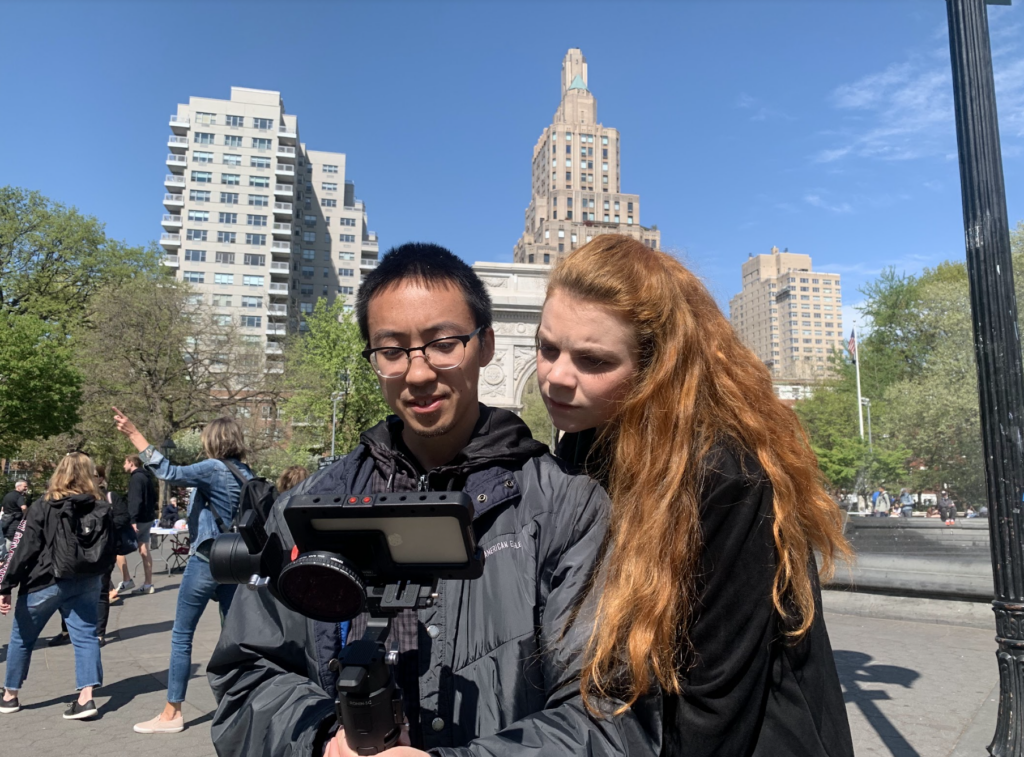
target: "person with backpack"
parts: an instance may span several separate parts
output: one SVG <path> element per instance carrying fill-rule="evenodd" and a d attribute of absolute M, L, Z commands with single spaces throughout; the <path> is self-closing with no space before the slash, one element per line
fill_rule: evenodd
<path fill-rule="evenodd" d="M 29 507 L 12 544 L 12 555 L 0 577 L 0 613 L 5 615 L 10 611 L 12 589 L 19 587 L 6 663 L 5 688 L 0 705 L 0 713 L 8 714 L 20 711 L 18 695 L 27 676 L 34 644 L 48 621 L 58 610 L 67 624 L 75 655 L 77 697 L 63 714 L 64 719 L 77 720 L 94 716 L 98 713 L 93 698 L 93 688 L 102 685 L 103 675 L 99 642 L 96 631 L 99 597 L 105 573 L 109 574 L 114 562 L 114 547 L 111 508 L 97 486 L 96 471 L 91 458 L 80 452 L 72 452 L 62 459 L 51 477 L 46 494 Z"/>
<path fill-rule="evenodd" d="M 181 579 L 172 634 L 166 706 L 156 718 L 134 725 L 134 732 L 146 734 L 180 732 L 185 729 L 181 708 L 185 698 L 191 667 L 192 641 L 200 618 L 210 600 L 219 601 L 222 619 L 229 609 L 236 586 L 217 584 L 211 576 L 208 558 L 215 537 L 228 531 L 238 512 L 244 494 L 250 500 L 257 493 L 249 484 L 255 476 L 243 461 L 246 455 L 243 430 L 236 419 L 229 417 L 217 418 L 204 427 L 200 439 L 206 459 L 189 466 L 175 466 L 146 440 L 130 419 L 114 407 L 116 426 L 137 449 L 144 467 L 157 478 L 173 486 L 195 487 L 188 508 L 190 558 Z M 272 490 L 270 485 L 258 480 L 251 482 L 262 490 Z M 267 491 L 258 492 L 270 496 Z"/>

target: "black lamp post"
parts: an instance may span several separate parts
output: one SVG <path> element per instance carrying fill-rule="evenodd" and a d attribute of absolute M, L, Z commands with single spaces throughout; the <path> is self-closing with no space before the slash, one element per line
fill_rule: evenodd
<path fill-rule="evenodd" d="M 1014 286 L 986 4 L 1010 4 L 1006 0 L 947 0 L 958 148 L 975 353 L 977 361 L 981 427 L 985 460 L 995 597 L 993 603 L 996 618 L 1000 700 L 996 732 L 988 750 L 994 757 L 1020 757 L 1024 752 L 1024 518 L 1024 382 Z"/>

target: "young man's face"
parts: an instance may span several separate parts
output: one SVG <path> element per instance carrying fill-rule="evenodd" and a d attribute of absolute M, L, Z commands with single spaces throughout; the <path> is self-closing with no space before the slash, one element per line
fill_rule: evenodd
<path fill-rule="evenodd" d="M 126 458 L 123 465 L 123 470 L 128 473 L 134 472 L 135 468 Z"/>
<path fill-rule="evenodd" d="M 493 330 L 487 329 L 466 344 L 463 360 L 458 367 L 442 370 L 432 367 L 420 351 L 414 352 L 404 375 L 393 378 L 378 378 L 388 406 L 404 422 L 406 432 L 425 438 L 437 438 L 443 445 L 443 436 L 468 437 L 478 417 L 478 379 L 480 370 L 492 359 L 494 351 Z M 371 348 L 394 346 L 408 348 L 421 346 L 438 338 L 467 335 L 476 329 L 475 319 L 461 290 L 453 286 L 428 286 L 411 279 L 402 281 L 376 294 L 367 305 L 367 322 Z"/>

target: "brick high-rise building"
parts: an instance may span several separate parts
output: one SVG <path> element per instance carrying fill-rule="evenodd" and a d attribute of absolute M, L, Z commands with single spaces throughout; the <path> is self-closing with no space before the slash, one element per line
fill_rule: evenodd
<path fill-rule="evenodd" d="M 776 383 L 816 381 L 828 375 L 828 353 L 844 346 L 840 278 L 839 274 L 813 272 L 811 256 L 781 251 L 773 247 L 770 254 L 752 255 L 742 264 L 742 291 L 730 300 L 730 319 L 741 339 L 770 369 Z"/>
<path fill-rule="evenodd" d="M 532 199 L 526 211 L 524 233 L 514 248 L 514 261 L 518 263 L 555 264 L 558 258 L 602 233 L 616 233 L 628 235 L 655 249 L 660 248 L 660 233 L 656 226 L 642 227 L 639 195 L 620 192 L 620 138 L 618 130 L 598 124 L 596 99 L 588 87 L 587 62 L 580 49 L 572 48 L 563 59 L 561 82 L 561 101 L 551 125 L 544 129 L 533 151 L 532 178 Z"/>
<path fill-rule="evenodd" d="M 248 339 L 264 342 L 269 370 L 280 370 L 281 341 L 287 332 L 302 329 L 300 313 L 311 312 L 317 299 L 342 297 L 351 307 L 363 272 L 377 265 L 378 251 L 377 235 L 367 230 L 365 207 L 356 197 L 353 183 L 345 179 L 345 154 L 310 150 L 300 141 L 297 117 L 286 112 L 279 92 L 232 87 L 230 100 L 193 97 L 170 117 L 169 151 L 161 244 L 167 252 L 163 264 L 175 270 L 175 276 L 191 283 L 199 295 L 222 317 L 234 320 Z"/>

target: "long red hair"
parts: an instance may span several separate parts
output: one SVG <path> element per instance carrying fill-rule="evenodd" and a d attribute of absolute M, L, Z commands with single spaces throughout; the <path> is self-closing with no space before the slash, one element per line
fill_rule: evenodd
<path fill-rule="evenodd" d="M 842 535 L 841 511 L 826 493 L 815 455 L 795 414 L 775 397 L 768 368 L 740 340 L 704 285 L 674 257 L 622 235 L 601 235 L 569 255 L 552 274 L 547 296 L 557 291 L 608 308 L 633 324 L 640 362 L 629 391 L 610 423 L 600 433 L 598 443 L 610 453 L 606 471 L 612 511 L 600 579 L 596 619 L 585 658 L 581 687 L 589 707 L 593 696 L 616 696 L 631 705 L 656 680 L 666 692 L 678 693 L 682 687 L 680 663 L 691 652 L 688 634 L 697 606 L 702 537 L 699 515 L 700 496 L 713 446 L 723 444 L 755 456 L 772 486 L 776 559 L 772 601 L 790 636 L 801 638 L 813 624 L 816 608 L 809 567 L 814 549 L 821 553 L 821 574 L 831 576 L 837 556 L 849 556 L 850 549 Z"/>

